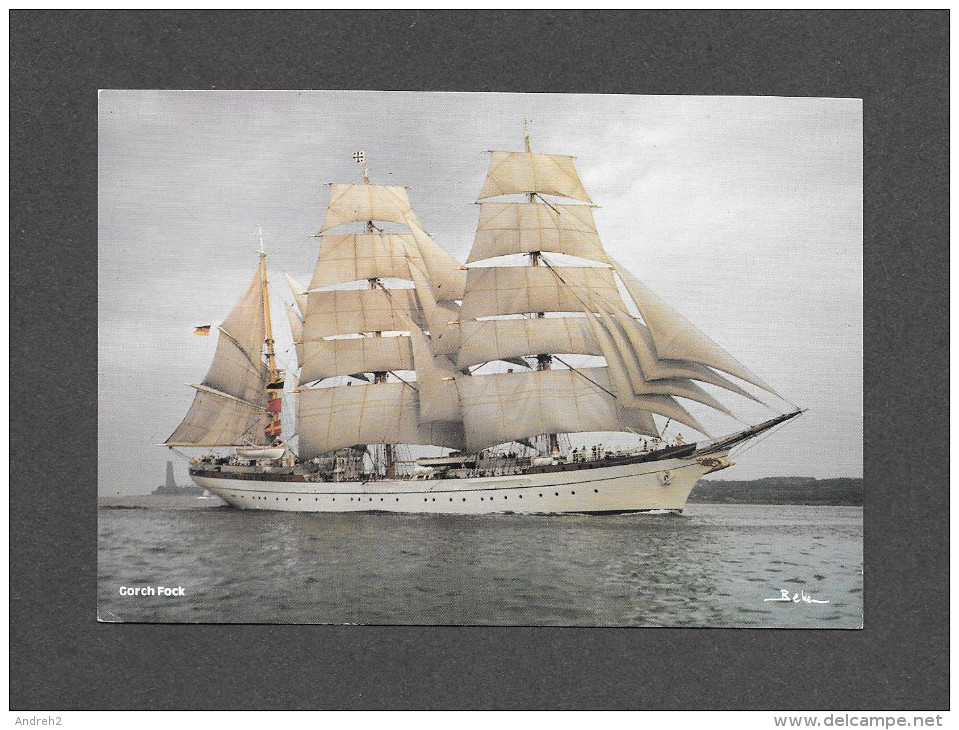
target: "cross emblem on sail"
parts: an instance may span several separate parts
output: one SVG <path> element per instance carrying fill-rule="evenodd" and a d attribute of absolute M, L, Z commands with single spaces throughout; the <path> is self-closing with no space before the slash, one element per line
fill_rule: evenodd
<path fill-rule="evenodd" d="M 352 156 L 355 162 L 359 163 L 363 163 L 365 160 L 365 151 L 356 151 Z"/>

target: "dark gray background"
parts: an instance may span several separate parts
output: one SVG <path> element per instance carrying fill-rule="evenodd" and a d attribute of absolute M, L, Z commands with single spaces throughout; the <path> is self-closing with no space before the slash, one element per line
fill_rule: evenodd
<path fill-rule="evenodd" d="M 11 709 L 627 708 L 632 709 L 945 709 L 948 703 L 948 13 L 759 12 L 551 13 L 436 13 L 11 12 Z M 353 88 L 653 94 L 724 94 L 859 97 L 864 98 L 866 407 L 865 626 L 863 631 L 692 630 L 113 625 L 95 623 L 96 417 L 99 394 L 96 387 L 97 88 Z"/>

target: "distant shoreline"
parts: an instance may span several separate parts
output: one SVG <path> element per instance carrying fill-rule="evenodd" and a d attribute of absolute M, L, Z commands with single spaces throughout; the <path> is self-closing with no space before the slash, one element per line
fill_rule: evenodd
<path fill-rule="evenodd" d="M 809 477 L 769 477 L 755 480 L 701 480 L 693 490 L 688 500 L 689 503 L 736 504 L 783 504 L 821 506 L 864 506 L 864 487 L 862 478 L 842 478 L 820 479 Z"/>

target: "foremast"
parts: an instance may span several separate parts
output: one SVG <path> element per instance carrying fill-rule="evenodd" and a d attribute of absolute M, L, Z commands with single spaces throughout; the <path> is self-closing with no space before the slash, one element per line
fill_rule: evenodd
<path fill-rule="evenodd" d="M 607 254 L 599 238 L 592 212 L 594 206 L 580 179 L 572 156 L 532 153 L 527 126 L 524 152 L 491 151 L 490 167 L 479 198 L 480 216 L 475 241 L 467 261 L 468 272 L 461 311 L 457 368 L 469 369 L 470 377 L 456 377 L 470 452 L 514 441 L 526 444 L 538 435 L 546 435 L 548 453 L 555 451 L 557 433 L 616 431 L 659 437 L 661 431 L 653 416 L 684 424 L 708 437 L 707 429 L 687 410 L 680 399 L 696 402 L 730 416 L 732 412 L 696 383 L 706 383 L 758 401 L 754 395 L 716 371 L 724 372 L 775 394 L 772 389 L 663 302 Z M 641 317 L 632 315 L 614 276 L 618 276 Z M 519 372 L 499 367 L 525 360 L 536 363 Z M 528 255 L 528 266 L 509 263 L 518 254 Z M 604 365 L 578 356 L 603 357 Z"/>

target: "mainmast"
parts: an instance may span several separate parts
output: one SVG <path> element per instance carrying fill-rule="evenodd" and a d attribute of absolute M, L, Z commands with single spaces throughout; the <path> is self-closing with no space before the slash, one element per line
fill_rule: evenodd
<path fill-rule="evenodd" d="M 387 478 L 395 478 L 395 468 L 396 462 L 394 445 L 387 443 L 384 447 L 385 474 Z M 357 161 L 363 161 L 363 175 L 364 185 L 371 185 L 368 173 L 368 164 L 365 159 L 365 154 L 360 151 Z M 386 384 L 388 371 L 373 371 L 373 384 Z M 372 234 L 378 230 L 372 219 L 366 221 L 367 233 Z M 370 289 L 375 290 L 380 284 L 378 277 L 368 279 Z M 382 331 L 373 331 L 373 338 L 382 338 Z"/>
<path fill-rule="evenodd" d="M 268 372 L 269 376 L 266 390 L 268 401 L 268 407 L 269 421 L 264 431 L 267 436 L 276 439 L 282 434 L 282 428 L 280 416 L 281 406 L 280 395 L 284 386 L 284 382 L 277 369 L 276 365 L 269 297 L 269 287 L 266 264 L 266 257 L 263 243 L 262 228 L 258 225 L 258 234 L 260 261 L 260 269 L 263 303 Z"/>
<path fill-rule="evenodd" d="M 394 454 L 396 444 L 420 444 L 462 449 L 466 444 L 455 392 L 450 396 L 445 375 L 435 372 L 433 355 L 426 346 L 440 341 L 446 353 L 455 351 L 457 343 L 448 322 L 457 318 L 466 278 L 458 262 L 430 239 L 412 210 L 406 188 L 373 184 L 365 168 L 362 183 L 331 183 L 328 210 L 317 235 L 323 240 L 307 295 L 307 311 L 303 321 L 297 423 L 300 456 L 307 459 L 350 447 L 366 449 L 379 473 L 394 474 L 399 467 Z M 383 230 L 384 224 L 404 227 L 406 231 Z M 358 164 L 366 162 L 360 150 L 353 157 Z M 413 287 L 391 284 L 393 279 L 412 283 Z M 425 341 L 425 330 L 430 330 L 433 342 Z M 440 365 L 449 355 L 436 353 Z M 425 372 L 428 383 L 417 382 Z"/>
<path fill-rule="evenodd" d="M 546 452 L 550 455 L 559 455 L 559 442 L 557 434 L 553 433 L 545 434 L 546 442 Z M 537 367 L 538 371 L 550 370 L 552 366 L 552 356 L 547 353 L 536 354 Z M 529 128 L 530 119 L 524 119 L 525 152 L 531 153 L 531 144 Z M 532 267 L 540 266 L 541 251 L 531 251 L 529 255 Z M 528 196 L 528 201 L 531 205 L 536 203 L 536 195 L 533 191 Z M 535 319 L 545 319 L 545 312 L 536 312 Z"/>

